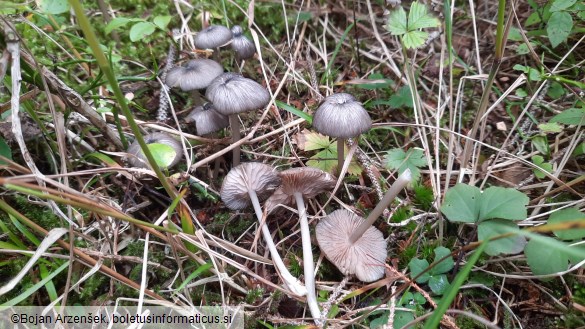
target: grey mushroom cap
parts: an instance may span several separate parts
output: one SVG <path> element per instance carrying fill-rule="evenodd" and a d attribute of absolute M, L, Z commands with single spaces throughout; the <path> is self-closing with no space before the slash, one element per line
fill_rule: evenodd
<path fill-rule="evenodd" d="M 298 192 L 306 199 L 310 199 L 325 191 L 334 189 L 336 182 L 336 178 L 328 173 L 316 168 L 306 167 L 299 167 L 285 170 L 279 173 L 282 182 L 280 187 L 266 200 L 265 207 L 268 213 L 272 212 L 278 205 L 290 205 L 294 203 L 295 199 L 294 194 Z"/>
<path fill-rule="evenodd" d="M 250 206 L 251 202 L 249 192 L 251 190 L 255 191 L 260 201 L 264 200 L 270 196 L 278 187 L 281 183 L 281 179 L 275 169 L 268 165 L 255 162 L 247 162 L 233 168 L 229 172 L 224 179 L 220 193 L 221 198 L 227 207 L 233 210 L 243 209 Z"/>
<path fill-rule="evenodd" d="M 213 103 L 217 111 L 225 115 L 230 115 L 253 110 L 262 108 L 268 104 L 270 100 L 270 95 L 266 89 L 256 82 L 252 80 L 235 73 L 224 73 L 216 78 L 206 90 L 206 98 Z"/>
<path fill-rule="evenodd" d="M 231 30 L 224 26 L 216 25 L 210 25 L 199 32 L 194 38 L 194 44 L 196 48 L 201 49 L 211 49 L 220 47 L 228 43 L 232 38 L 232 34 Z"/>
<path fill-rule="evenodd" d="M 186 118 L 185 116 L 185 122 L 189 123 L 191 122 L 195 122 L 196 131 L 198 135 L 206 135 L 220 130 L 229 126 L 229 118 L 221 113 L 217 112 L 211 103 L 207 103 L 202 106 L 197 106 L 192 110 Z"/>
<path fill-rule="evenodd" d="M 165 83 L 171 87 L 178 87 L 184 91 L 198 90 L 207 88 L 212 82 L 215 79 L 223 73 L 223 67 L 218 63 L 209 59 L 196 59 L 188 62 L 183 66 L 173 68 L 168 71 Z"/>
<path fill-rule="evenodd" d="M 183 149 L 181 143 L 177 140 L 169 135 L 163 133 L 158 132 L 145 135 L 143 137 L 147 145 L 156 143 L 163 144 L 170 146 L 175 152 L 175 156 L 172 162 L 165 168 L 170 168 L 174 166 L 182 159 L 183 153 Z M 131 154 L 128 158 L 129 164 L 133 167 L 150 168 L 148 161 L 141 148 L 137 141 L 134 141 L 128 148 L 127 153 Z"/>
<path fill-rule="evenodd" d="M 360 102 L 356 101 L 352 95 L 345 93 L 339 93 L 327 96 L 315 113 L 313 119 L 313 127 L 320 133 L 336 138 L 341 138 L 345 139 L 355 137 L 367 131 L 371 128 L 372 124 L 371 118 Z"/>
<path fill-rule="evenodd" d="M 320 248 L 324 253 L 327 259 L 333 263 L 344 275 L 354 275 L 360 280 L 366 282 L 370 282 L 378 280 L 384 276 L 385 270 L 385 262 L 387 255 L 387 245 L 382 233 L 371 225 L 361 238 L 356 241 L 353 245 L 349 242 L 349 237 L 354 230 L 365 220 L 345 209 L 341 209 L 333 212 L 319 222 L 316 227 L 316 236 Z"/>
<path fill-rule="evenodd" d="M 234 25 L 231 30 L 233 34 L 233 39 L 231 45 L 232 48 L 235 52 L 238 60 L 244 60 L 253 57 L 256 52 L 255 44 L 245 36 L 241 27 L 237 25 Z"/>

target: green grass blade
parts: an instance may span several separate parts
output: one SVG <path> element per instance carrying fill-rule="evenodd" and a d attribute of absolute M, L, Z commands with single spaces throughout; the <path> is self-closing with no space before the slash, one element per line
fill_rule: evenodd
<path fill-rule="evenodd" d="M 473 267 L 476 263 L 486 247 L 487 247 L 488 241 L 484 241 L 473 254 L 466 264 L 458 274 L 441 299 L 437 304 L 437 307 L 429 319 L 425 322 L 424 329 L 432 329 L 439 328 L 440 321 L 458 293 L 460 288 L 468 277 Z"/>
<path fill-rule="evenodd" d="M 177 291 L 179 291 L 185 288 L 189 282 L 190 282 L 204 272 L 208 270 L 212 267 L 212 263 L 207 263 L 200 266 L 185 279 L 177 289 Z"/>
<path fill-rule="evenodd" d="M 29 288 L 25 291 L 14 298 L 1 305 L 0 306 L 14 306 L 20 303 L 44 286 L 56 276 L 68 267 L 71 261 L 67 261 L 62 265 L 43 279 L 34 285 Z"/>
<path fill-rule="evenodd" d="M 283 109 L 305 120 L 309 123 L 312 124 L 312 120 L 313 120 L 312 116 L 292 106 L 281 101 L 276 100 L 275 103 L 278 107 Z"/>

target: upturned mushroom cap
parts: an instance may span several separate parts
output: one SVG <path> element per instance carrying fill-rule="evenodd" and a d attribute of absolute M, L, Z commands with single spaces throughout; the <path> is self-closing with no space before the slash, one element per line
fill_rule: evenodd
<path fill-rule="evenodd" d="M 344 209 L 340 209 L 333 212 L 319 222 L 316 227 L 316 236 L 320 249 L 324 252 L 326 257 L 345 275 L 350 275 L 354 274 L 360 280 L 366 282 L 371 282 L 379 279 L 383 277 L 385 270 L 385 261 L 387 254 L 387 244 L 381 232 L 371 225 L 359 240 L 352 244 L 349 241 L 349 236 L 364 220 L 364 219 Z"/>
<path fill-rule="evenodd" d="M 178 87 L 184 91 L 198 90 L 207 88 L 211 83 L 212 81 L 223 73 L 223 69 L 221 65 L 212 60 L 206 59 L 196 59 L 188 62 L 183 66 L 171 68 L 168 72 L 166 78 L 166 84 L 171 87 Z"/>
<path fill-rule="evenodd" d="M 306 167 L 299 167 L 285 170 L 279 173 L 282 183 L 280 187 L 266 200 L 265 205 L 268 213 L 272 212 L 279 204 L 288 205 L 292 204 L 295 200 L 294 193 L 301 193 L 305 199 L 313 198 L 320 193 L 334 188 L 336 183 L 336 179 L 328 173 L 316 168 Z"/>
<path fill-rule="evenodd" d="M 226 44 L 232 39 L 232 34 L 231 30 L 226 27 L 217 25 L 210 25 L 202 30 L 195 36 L 194 40 L 194 44 L 196 48 L 201 49 L 210 49 L 217 48 Z"/>
<path fill-rule="evenodd" d="M 267 105 L 270 100 L 270 96 L 267 90 L 259 84 L 252 80 L 235 73 L 224 73 L 216 78 L 209 86 L 206 91 L 206 98 L 212 102 L 217 111 L 225 115 L 230 115 L 261 108 Z"/>
<path fill-rule="evenodd" d="M 229 172 L 224 179 L 220 193 L 221 198 L 227 207 L 233 210 L 243 209 L 251 205 L 249 190 L 255 191 L 260 201 L 264 200 L 270 196 L 278 187 L 282 182 L 275 169 L 270 166 L 261 163 L 253 162 L 247 162 L 233 168 Z"/>
<path fill-rule="evenodd" d="M 191 122 L 195 122 L 196 131 L 198 135 L 206 135 L 212 133 L 229 126 L 229 118 L 226 116 L 216 111 L 211 103 L 207 103 L 202 106 L 197 106 L 192 110 L 186 118 L 185 116 L 185 122 L 189 123 Z"/>
<path fill-rule="evenodd" d="M 142 136 L 143 137 L 147 145 L 157 143 L 167 145 L 171 147 L 175 152 L 175 156 L 171 162 L 166 168 L 170 168 L 177 164 L 181 159 L 183 155 L 183 150 L 182 146 L 180 142 L 174 138 L 164 133 L 157 132 Z M 148 161 L 141 148 L 137 141 L 134 141 L 128 148 L 127 153 L 132 154 L 128 158 L 128 162 L 132 167 L 149 168 Z"/>
<path fill-rule="evenodd" d="M 352 95 L 345 93 L 339 93 L 327 96 L 315 113 L 313 119 L 313 127 L 320 133 L 336 138 L 353 138 L 365 132 L 371 128 L 372 123 L 369 115 L 360 102 L 356 101 Z"/>
<path fill-rule="evenodd" d="M 238 25 L 234 25 L 231 29 L 233 35 L 233 39 L 231 44 L 232 48 L 236 53 L 237 60 L 244 60 L 253 57 L 256 51 L 255 46 L 252 41 L 247 38 L 243 33 L 243 29 Z"/>

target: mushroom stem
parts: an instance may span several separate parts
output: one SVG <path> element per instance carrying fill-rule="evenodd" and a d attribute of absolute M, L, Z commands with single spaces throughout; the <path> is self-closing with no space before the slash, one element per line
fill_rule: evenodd
<path fill-rule="evenodd" d="M 237 143 L 240 139 L 241 135 L 240 134 L 240 126 L 237 114 L 230 114 L 229 117 L 230 126 L 232 137 L 232 144 L 233 144 Z M 233 167 L 239 166 L 240 162 L 240 155 L 241 153 L 240 146 L 239 146 L 233 149 Z"/>
<path fill-rule="evenodd" d="M 295 191 L 294 196 L 296 201 L 299 214 L 303 254 L 303 262 L 305 282 L 305 286 L 307 291 L 307 302 L 310 312 L 316 323 L 319 325 L 321 321 L 320 320 L 321 313 L 317 301 L 315 283 L 315 271 L 314 267 L 310 232 L 309 225 L 306 213 L 306 209 L 302 194 Z"/>
<path fill-rule="evenodd" d="M 366 220 L 362 222 L 354 232 L 350 235 L 349 240 L 351 244 L 355 243 L 375 221 L 395 198 L 398 194 L 412 179 L 410 169 L 406 169 L 397 179 L 391 187 L 369 215 Z"/>
<path fill-rule="evenodd" d="M 214 161 L 214 166 L 212 172 L 212 179 L 213 181 L 217 180 L 219 174 L 219 170 L 221 163 L 221 157 L 216 157 Z M 218 138 L 218 134 L 215 132 L 211 133 L 209 135 L 210 138 L 216 139 Z"/>
<path fill-rule="evenodd" d="M 215 48 L 212 48 L 213 52 L 212 56 L 213 60 L 220 64 L 221 64 L 221 57 L 219 53 L 219 47 Z"/>
<path fill-rule="evenodd" d="M 202 106 L 204 103 L 198 90 L 194 89 L 191 93 L 192 96 L 194 101 L 194 105 L 197 106 Z"/>
<path fill-rule="evenodd" d="M 338 164 L 337 168 L 337 172 L 338 174 L 341 173 L 343 165 L 344 159 L 344 155 L 345 139 L 341 138 L 338 138 L 337 143 Z"/>
<path fill-rule="evenodd" d="M 249 189 L 248 192 L 252 203 L 263 234 L 264 239 L 271 254 L 274 264 L 280 273 L 285 284 L 293 293 L 299 296 L 303 296 L 307 294 L 307 290 L 298 279 L 295 278 L 289 271 L 284 264 L 277 250 L 267 225 L 262 221 L 263 215 L 258 197 L 254 190 Z"/>

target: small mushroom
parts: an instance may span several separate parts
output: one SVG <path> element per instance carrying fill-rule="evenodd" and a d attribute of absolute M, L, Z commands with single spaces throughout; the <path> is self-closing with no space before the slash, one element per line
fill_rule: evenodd
<path fill-rule="evenodd" d="M 208 102 L 201 106 L 196 106 L 185 118 L 185 122 L 189 123 L 191 122 L 195 122 L 196 131 L 198 135 L 205 135 L 213 133 L 218 131 L 229 126 L 229 121 L 228 117 L 216 111 L 212 103 Z"/>
<path fill-rule="evenodd" d="M 341 167 L 344 159 L 344 139 L 356 137 L 370 129 L 372 125 L 371 118 L 360 102 L 356 101 L 352 95 L 345 93 L 339 93 L 327 96 L 315 113 L 313 119 L 313 126 L 318 132 L 338 139 L 337 143 L 338 161 L 338 172 L 341 171 Z"/>
<path fill-rule="evenodd" d="M 189 123 L 194 121 L 197 134 L 202 135 L 210 135 L 211 138 L 216 137 L 216 132 L 228 126 L 229 126 L 229 118 L 226 116 L 214 110 L 213 104 L 208 102 L 201 106 L 196 106 L 193 111 L 192 110 L 186 118 L 185 116 L 185 122 Z M 220 164 L 220 157 L 216 157 L 214 161 L 214 167 L 212 173 L 212 178 L 215 180 L 218 176 Z"/>
<path fill-rule="evenodd" d="M 163 144 L 171 147 L 175 153 L 174 157 L 168 161 L 167 165 L 161 165 L 162 169 L 170 168 L 177 164 L 181 159 L 183 155 L 183 149 L 181 143 L 174 138 L 164 133 L 156 132 L 144 136 L 143 138 L 147 145 L 154 144 Z M 128 158 L 129 164 L 133 167 L 150 168 L 148 161 L 145 156 L 137 141 L 135 141 L 129 146 L 127 151 L 130 155 Z"/>
<path fill-rule="evenodd" d="M 236 59 L 240 62 L 249 58 L 253 57 L 256 51 L 255 45 L 243 34 L 243 29 L 238 25 L 234 25 L 231 29 L 233 35 L 233 39 L 231 45 L 232 49 L 236 52 Z"/>
<path fill-rule="evenodd" d="M 240 139 L 240 128 L 237 114 L 242 112 L 254 110 L 264 107 L 270 102 L 270 95 L 266 89 L 256 82 L 252 80 L 235 73 L 224 73 L 215 79 L 206 90 L 206 98 L 214 104 L 216 111 L 229 116 L 230 125 L 232 134 L 232 143 L 237 143 Z M 240 146 L 233 149 L 233 167 L 237 166 L 240 161 Z"/>
<path fill-rule="evenodd" d="M 411 180 L 411 174 L 409 168 L 400 176 L 365 220 L 349 211 L 344 209 L 335 211 L 319 222 L 316 228 L 316 235 L 319 246 L 327 258 L 345 275 L 355 274 L 358 279 L 365 282 L 370 282 L 380 279 L 384 274 L 384 267 L 386 255 L 386 243 L 381 232 L 371 225 L 398 194 Z"/>
<path fill-rule="evenodd" d="M 307 293 L 306 289 L 289 271 L 284 264 L 277 250 L 267 225 L 263 221 L 263 215 L 259 200 L 264 200 L 270 196 L 278 187 L 282 182 L 277 172 L 272 167 L 260 163 L 248 162 L 232 168 L 225 178 L 220 193 L 221 198 L 227 207 L 233 210 L 244 209 L 252 204 L 261 228 L 262 233 L 272 257 L 274 263 L 281 275 L 286 286 L 295 294 L 302 296 Z"/>
<path fill-rule="evenodd" d="M 195 100 L 196 105 L 201 105 L 202 103 L 198 90 L 206 89 L 212 82 L 215 79 L 223 73 L 223 69 L 221 65 L 212 60 L 206 59 L 196 59 L 187 62 L 184 66 L 175 67 L 169 70 L 167 74 L 165 83 L 170 87 L 178 87 L 183 91 L 191 91 Z"/>
<path fill-rule="evenodd" d="M 304 198 L 310 199 L 323 192 L 334 188 L 336 181 L 334 177 L 328 173 L 316 168 L 307 167 L 286 169 L 280 173 L 282 184 L 266 202 L 265 206 L 268 212 L 276 207 L 277 204 L 292 204 L 293 200 L 296 202 L 299 215 L 303 252 L 303 261 L 305 284 L 307 291 L 307 301 L 311 314 L 317 323 L 321 323 L 320 319 L 321 315 L 318 305 L 316 296 L 313 258 L 309 225 L 305 208 Z"/>
<path fill-rule="evenodd" d="M 201 49 L 213 49 L 213 56 L 215 60 L 219 62 L 219 50 L 218 48 L 226 44 L 231 41 L 233 36 L 231 30 L 226 27 L 218 25 L 211 25 L 198 32 L 194 39 L 194 44 L 196 48 Z"/>

